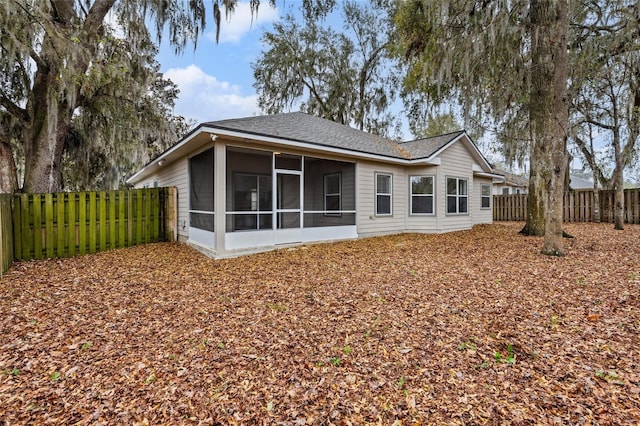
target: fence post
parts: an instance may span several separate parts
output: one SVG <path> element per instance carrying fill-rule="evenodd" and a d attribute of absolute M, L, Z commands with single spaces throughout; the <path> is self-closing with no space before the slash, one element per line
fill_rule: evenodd
<path fill-rule="evenodd" d="M 172 242 L 177 241 L 178 229 L 178 196 L 177 187 L 167 187 L 166 198 L 164 207 L 165 215 L 165 240 Z"/>
<path fill-rule="evenodd" d="M 13 218 L 13 194 L 0 194 L 0 277 L 10 268 L 14 258 Z"/>

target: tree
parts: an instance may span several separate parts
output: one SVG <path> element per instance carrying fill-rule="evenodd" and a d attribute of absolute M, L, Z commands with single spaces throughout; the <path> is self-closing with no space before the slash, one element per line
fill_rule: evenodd
<path fill-rule="evenodd" d="M 461 129 L 461 127 L 458 123 L 454 114 L 449 112 L 450 113 L 431 114 L 427 114 L 425 118 L 409 125 L 415 138 L 423 138 L 436 136 L 457 131 Z"/>
<path fill-rule="evenodd" d="M 519 116 L 514 112 L 524 108 L 528 117 L 530 146 L 530 185 L 527 223 L 523 231 L 533 235 L 544 235 L 543 254 L 563 255 L 562 228 L 562 200 L 566 162 L 566 151 L 568 112 L 566 101 L 568 8 L 567 0 L 532 0 L 528 2 L 485 2 L 414 0 L 402 3 L 395 18 L 400 43 L 400 49 L 409 63 L 409 69 L 405 83 L 405 90 L 419 90 L 429 101 L 440 102 L 455 97 L 466 111 L 473 110 L 479 114 L 489 111 L 497 122 L 504 116 Z"/>
<path fill-rule="evenodd" d="M 155 70 L 149 67 L 155 55 L 155 47 L 151 41 L 145 19 L 152 21 L 158 30 L 168 23 L 171 41 L 178 49 L 204 26 L 204 8 L 195 1 L 187 8 L 178 2 L 171 7 L 152 1 L 133 2 L 110 0 L 96 0 L 92 2 L 59 0 L 25 2 L 21 0 L 10 0 L 0 8 L 1 50 L 0 68 L 2 72 L 0 102 L 4 125 L 10 128 L 14 145 L 20 145 L 24 153 L 24 178 L 23 189 L 28 192 L 54 192 L 62 189 L 62 160 L 66 142 L 72 128 L 72 121 L 81 108 L 84 116 L 107 120 L 115 135 L 123 122 L 131 118 L 119 112 L 128 109 L 130 98 L 143 90 Z M 2 170 L 12 172 L 10 150 L 3 149 Z M 118 28 L 109 26 L 106 21 L 110 12 Z M 11 176 L 3 176 L 3 181 L 11 182 L 8 189 L 18 180 Z M 116 31 L 122 31 L 122 36 L 116 37 Z M 110 142 L 117 141 L 113 135 Z"/>
<path fill-rule="evenodd" d="M 126 95 L 125 101 L 120 97 L 106 97 L 104 103 L 95 103 L 90 112 L 85 108 L 79 108 L 72 121 L 71 130 L 66 140 L 62 162 L 64 188 L 68 190 L 106 190 L 124 187 L 126 178 L 136 171 L 140 166 L 167 149 L 173 143 L 189 131 L 194 124 L 184 119 L 173 115 L 173 107 L 178 91 L 177 86 L 169 80 L 164 79 L 159 70 L 159 64 L 155 64 L 155 75 L 146 86 Z M 112 126 L 113 122 L 120 123 L 117 127 Z M 112 105 L 111 101 L 117 102 L 118 105 Z"/>
<path fill-rule="evenodd" d="M 254 86 L 258 92 L 260 109 L 268 113 L 279 113 L 298 105 L 302 111 L 374 133 L 388 134 L 394 125 L 396 119 L 387 111 L 395 96 L 393 76 L 387 72 L 390 66 L 390 59 L 387 53 L 388 44 L 387 22 L 383 8 L 375 5 L 366 5 L 348 1 L 343 4 L 344 32 L 339 33 L 325 26 L 312 17 L 305 17 L 301 24 L 290 14 L 281 22 L 275 24 L 273 31 L 265 34 L 262 40 L 266 49 L 252 66 L 255 79 Z"/>
<path fill-rule="evenodd" d="M 636 148 L 640 131 L 640 52 L 640 34 L 638 30 L 638 4 L 627 0 L 620 0 L 599 4 L 593 4 L 584 11 L 589 17 L 585 24 L 576 29 L 577 35 L 575 39 L 580 41 L 580 49 L 575 54 L 578 66 L 572 67 L 571 90 L 576 93 L 572 96 L 572 119 L 574 127 L 572 138 L 584 160 L 593 172 L 594 182 L 600 183 L 602 187 L 615 190 L 615 201 L 614 228 L 620 230 L 624 229 L 624 169 L 630 166 L 632 160 L 637 154 Z M 611 176 L 607 177 L 598 150 L 606 148 L 614 166 Z M 593 130 L 595 126 L 599 135 L 598 145 L 594 144 Z M 602 51 L 610 53 L 603 55 Z"/>
<path fill-rule="evenodd" d="M 190 39 L 196 42 L 206 23 L 206 11 L 204 0 L 176 1 L 128 0 L 6 0 L 0 9 L 0 188 L 7 192 L 14 192 L 19 186 L 15 158 L 24 156 L 22 189 L 27 192 L 54 192 L 62 189 L 62 161 L 66 143 L 72 130 L 72 122 L 79 112 L 83 115 L 87 124 L 95 118 L 108 120 L 114 131 L 131 119 L 117 110 L 128 104 L 128 95 L 148 86 L 155 75 L 152 60 L 156 50 L 151 38 L 150 26 L 158 39 L 167 27 L 170 41 L 177 52 L 182 51 Z M 219 30 L 222 10 L 229 16 L 233 11 L 238 0 L 213 0 L 213 20 Z M 331 5 L 328 0 L 316 0 L 320 10 Z M 121 142 L 113 134 L 101 140 L 111 143 Z M 251 0 L 252 13 L 257 13 L 260 2 Z M 305 0 L 305 4 L 311 10 L 316 1 Z M 109 26 L 107 21 L 116 22 L 114 27 Z"/>

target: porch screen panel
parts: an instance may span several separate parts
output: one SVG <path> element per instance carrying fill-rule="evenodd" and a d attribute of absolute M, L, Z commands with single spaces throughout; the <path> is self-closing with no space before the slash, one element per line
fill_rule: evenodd
<path fill-rule="evenodd" d="M 236 147 L 228 147 L 226 163 L 227 168 L 226 231 L 230 232 L 260 230 L 269 230 L 273 228 L 272 211 L 272 152 Z"/>
<path fill-rule="evenodd" d="M 304 168 L 304 228 L 335 226 L 352 226 L 356 224 L 355 203 L 355 163 L 309 157 L 305 157 Z"/>
<path fill-rule="evenodd" d="M 190 182 L 189 186 L 190 196 L 190 226 L 212 232 L 214 232 L 214 149 L 212 148 L 194 156 L 189 159 L 189 178 Z"/>

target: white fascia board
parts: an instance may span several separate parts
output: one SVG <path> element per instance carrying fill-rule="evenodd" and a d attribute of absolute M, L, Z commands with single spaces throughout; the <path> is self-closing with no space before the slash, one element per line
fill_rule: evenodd
<path fill-rule="evenodd" d="M 473 173 L 474 176 L 496 179 L 500 182 L 504 182 L 505 181 L 504 176 L 492 173 L 490 173 L 482 172 L 474 170 Z"/>

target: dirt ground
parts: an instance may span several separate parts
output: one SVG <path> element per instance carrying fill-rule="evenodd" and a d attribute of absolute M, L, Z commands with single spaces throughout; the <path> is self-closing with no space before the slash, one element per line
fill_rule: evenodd
<path fill-rule="evenodd" d="M 166 242 L 67 259 L 17 263 L 0 280 L 0 421 L 5 424 L 241 424 L 326 425 L 519 424 L 640 424 L 640 225 L 615 232 L 610 224 L 568 224 L 565 229 L 577 238 L 566 241 L 567 256 L 560 258 L 542 256 L 542 239 L 517 235 L 522 223 L 499 223 L 443 235 L 401 235 L 299 247 L 226 260 L 210 260 L 185 245 Z"/>

